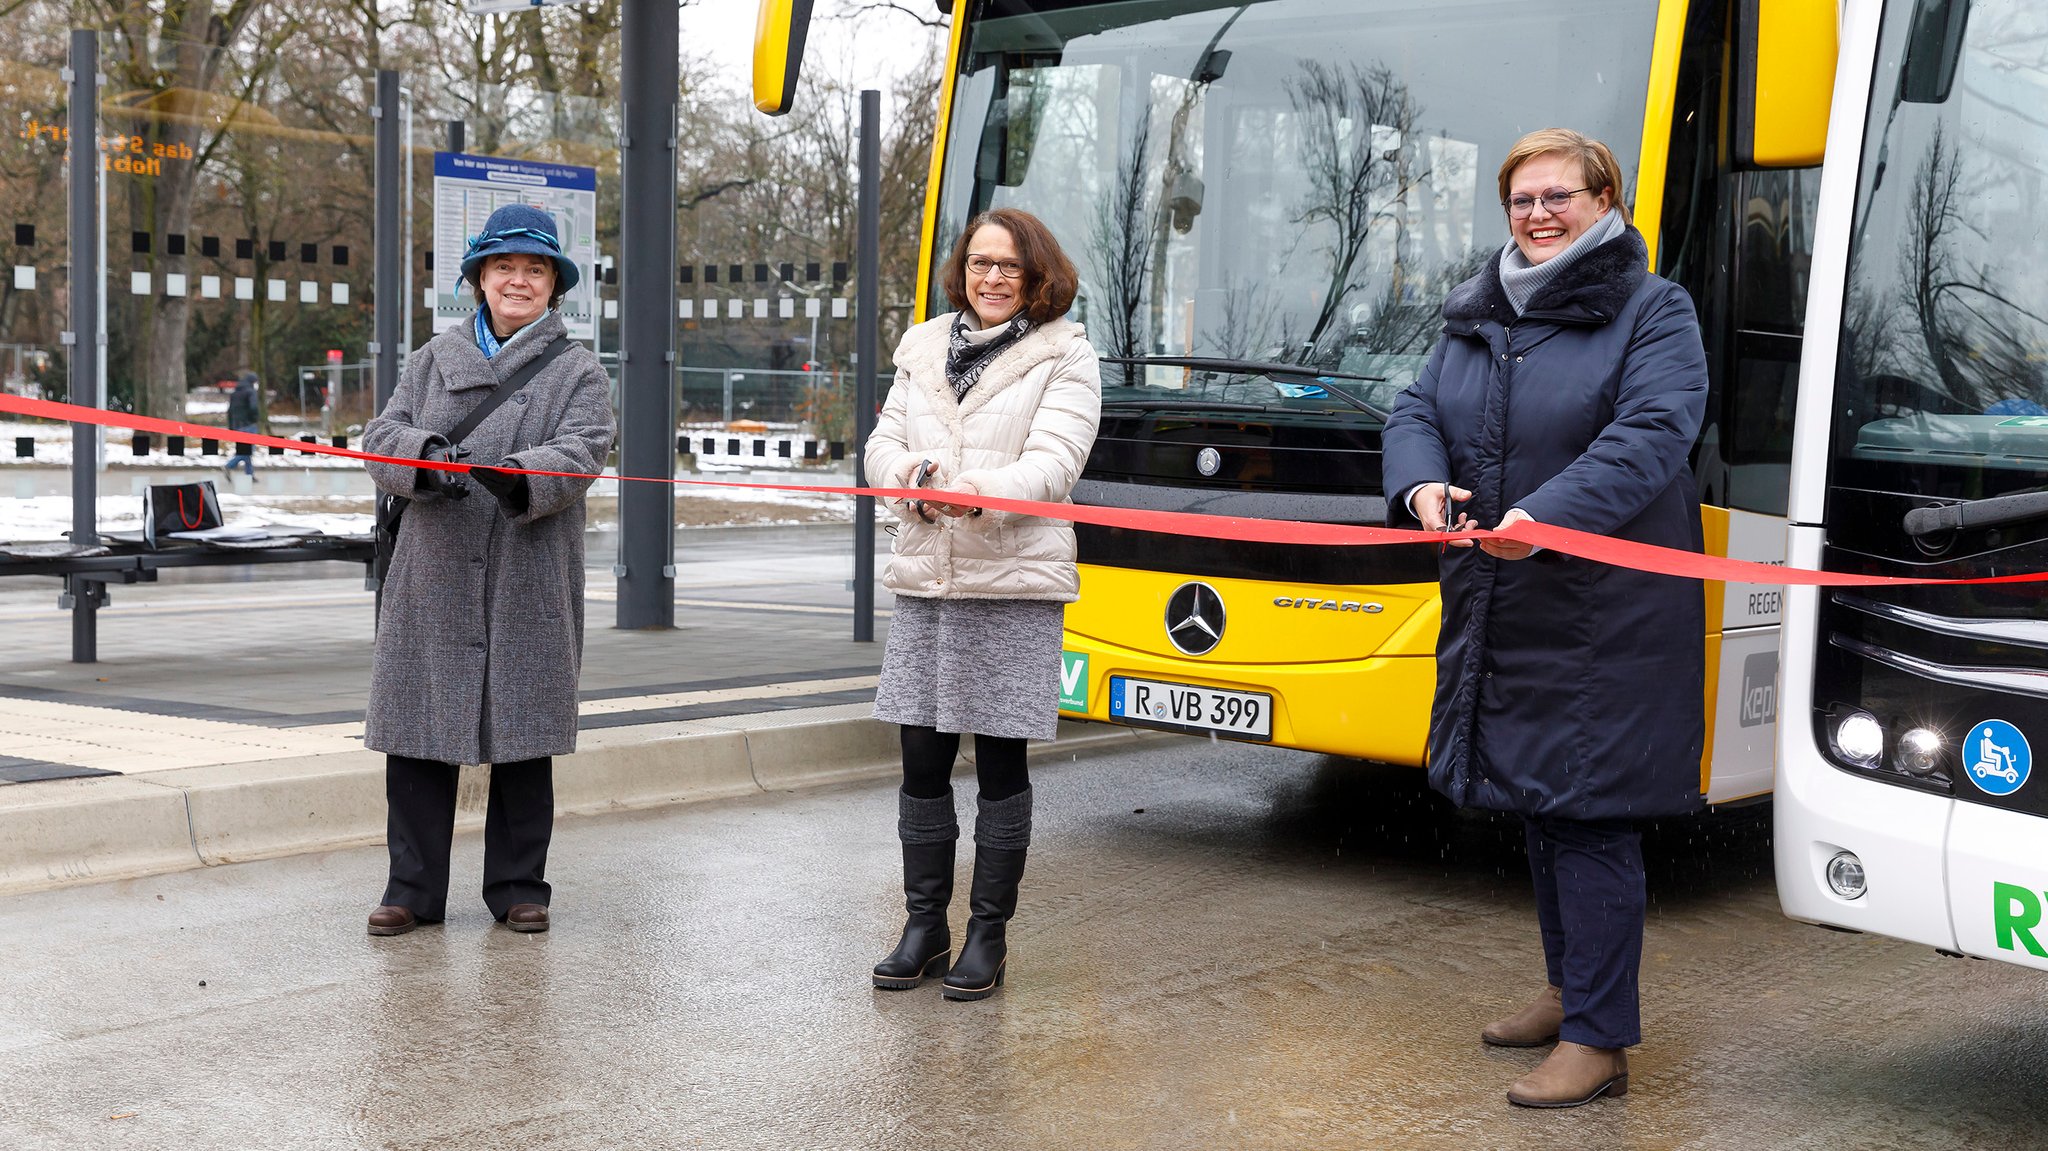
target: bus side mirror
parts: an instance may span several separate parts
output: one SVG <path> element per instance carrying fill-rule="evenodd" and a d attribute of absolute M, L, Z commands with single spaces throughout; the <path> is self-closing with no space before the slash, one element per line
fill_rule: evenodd
<path fill-rule="evenodd" d="M 769 115 L 784 115 L 792 108 L 814 0 L 759 0 L 752 72 L 752 93 L 756 109 Z"/>
<path fill-rule="evenodd" d="M 1733 166 L 1738 169 L 1802 168 L 1818 165 L 1824 154 L 1838 49 L 1838 0 L 1743 0 L 1738 7 L 1734 69 Z"/>
<path fill-rule="evenodd" d="M 978 143 L 975 165 L 976 180 L 984 184 L 1011 187 L 1021 186 L 1024 182 L 1033 150 L 1043 101 L 1041 90 L 1028 69 L 1006 71 L 1004 88 L 990 103 Z"/>
<path fill-rule="evenodd" d="M 1948 101 L 1963 47 L 1969 9 L 1968 0 L 1923 0 L 1914 16 L 1911 38 L 1907 44 L 1899 81 L 1901 102 L 1935 104 Z"/>

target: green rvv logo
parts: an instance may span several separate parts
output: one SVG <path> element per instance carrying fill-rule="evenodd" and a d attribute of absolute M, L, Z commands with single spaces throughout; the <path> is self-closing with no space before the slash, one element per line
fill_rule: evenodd
<path fill-rule="evenodd" d="M 2048 959 L 2048 950 L 2035 938 L 2034 929 L 2040 925 L 2043 917 L 2043 904 L 2039 894 L 2026 887 L 1994 881 L 1992 913 L 1997 945 L 2002 950 L 2016 951 L 2015 941 L 2034 957 Z"/>
<path fill-rule="evenodd" d="M 1089 654 L 1063 651 L 1062 661 L 1059 710 L 1085 713 L 1088 709 L 1088 682 Z"/>

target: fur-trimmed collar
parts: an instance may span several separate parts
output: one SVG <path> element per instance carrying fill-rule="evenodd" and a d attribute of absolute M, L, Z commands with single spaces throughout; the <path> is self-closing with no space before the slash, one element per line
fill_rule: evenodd
<path fill-rule="evenodd" d="M 1597 324 L 1612 320 L 1647 278 L 1648 249 L 1640 233 L 1630 224 L 1620 235 L 1579 258 L 1555 280 L 1543 286 L 1521 315 L 1556 321 Z M 1457 286 L 1446 299 L 1442 312 L 1447 327 L 1464 329 L 1489 320 L 1506 326 L 1518 317 L 1500 283 L 1499 268 L 1503 252 L 1496 252 L 1483 271 Z"/>
<path fill-rule="evenodd" d="M 1081 324 L 1059 318 L 1038 326 L 996 356 L 964 399 L 955 399 L 944 372 L 953 313 L 946 313 L 911 328 L 901 339 L 894 359 L 898 368 L 908 372 L 912 381 L 928 393 L 939 411 L 955 406 L 962 416 L 977 411 L 1044 361 L 1057 357 L 1070 341 L 1085 338 Z"/>

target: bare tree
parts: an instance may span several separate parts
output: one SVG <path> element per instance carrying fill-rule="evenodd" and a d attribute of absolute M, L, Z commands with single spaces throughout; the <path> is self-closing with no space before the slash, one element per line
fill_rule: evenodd
<path fill-rule="evenodd" d="M 1303 60 L 1300 76 L 1288 83 L 1289 100 L 1300 122 L 1303 169 L 1309 187 L 1298 209 L 1297 221 L 1306 227 L 1327 226 L 1327 278 L 1319 311 L 1300 341 L 1301 363 L 1328 357 L 1336 350 L 1325 343 L 1341 334 L 1332 328 L 1349 296 L 1361 286 L 1354 273 L 1376 227 L 1390 219 L 1398 221 L 1397 207 L 1405 201 L 1409 188 L 1426 176 L 1406 170 L 1419 109 L 1404 86 L 1386 66 L 1330 65 L 1317 60 Z M 1391 139 L 1392 147 L 1382 147 L 1381 132 Z"/>
<path fill-rule="evenodd" d="M 1921 351 L 1946 394 L 1968 410 L 1977 411 L 2006 396 L 2040 394 L 2044 376 L 2020 330 L 2020 321 L 2030 321 L 2034 328 L 2048 327 L 2048 320 L 2027 309 L 2001 290 L 1989 267 L 1973 265 L 1955 251 L 1965 233 L 1986 244 L 1990 241 L 1963 214 L 1971 194 L 1964 188 L 1961 157 L 1938 123 L 1916 174 L 1911 215 L 1901 245 L 1901 265 L 1907 270 L 1908 290 L 1921 340 Z"/>
<path fill-rule="evenodd" d="M 1159 203 L 1151 180 L 1146 179 L 1151 132 L 1150 108 L 1137 108 L 1111 185 L 1098 202 L 1088 244 L 1089 256 L 1105 298 L 1089 311 L 1091 319 L 1101 317 L 1106 353 L 1121 357 L 1140 357 L 1148 352 L 1149 329 L 1144 315 L 1147 290 L 1148 257 L 1153 235 L 1161 227 Z"/>
<path fill-rule="evenodd" d="M 843 6 L 840 11 L 822 18 L 840 20 L 858 20 L 874 14 L 886 14 L 907 18 L 927 28 L 942 29 L 950 27 L 950 18 L 934 3 L 908 3 L 901 0 L 856 0 Z"/>
<path fill-rule="evenodd" d="M 76 14 L 105 28 L 108 42 L 102 58 L 114 91 L 102 102 L 108 133 L 126 133 L 128 160 L 159 162 L 148 179 L 129 178 L 124 189 L 131 231 L 153 237 L 187 233 L 191 222 L 194 194 L 225 133 L 239 120 L 251 88 L 277 50 L 296 33 L 297 24 L 289 17 L 258 23 L 270 0 L 231 0 L 224 8 L 209 0 L 161 6 L 87 3 Z M 121 304 L 124 323 L 109 326 L 117 343 L 133 334 L 130 362 L 140 361 L 135 377 L 126 381 L 138 412 L 181 417 L 187 382 L 186 344 L 191 315 L 191 297 L 149 294 Z M 186 274 L 190 257 L 154 246 L 140 262 L 153 276 Z"/>

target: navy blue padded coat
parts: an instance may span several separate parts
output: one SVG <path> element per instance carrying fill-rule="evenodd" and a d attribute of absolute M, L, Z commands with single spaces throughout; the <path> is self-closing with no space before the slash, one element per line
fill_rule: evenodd
<path fill-rule="evenodd" d="M 1572 263 L 1517 316 L 1500 286 L 1498 258 L 1446 298 L 1442 336 L 1423 374 L 1399 396 L 1384 433 L 1384 476 L 1392 523 L 1414 527 L 1404 496 L 1417 484 L 1447 481 L 1475 493 L 1462 508 L 1487 527 L 1517 506 L 1540 522 L 1675 548 L 1701 550 L 1700 502 L 1687 459 L 1702 422 L 1709 383 L 1696 314 L 1683 288 L 1649 273 L 1642 236 L 1631 228 Z M 1520 561 L 1497 560 L 1476 547 L 1446 549 L 1440 563 L 1443 610 L 1429 748 L 1430 784 L 1462 806 L 1580 820 L 1647 818 L 1698 810 L 1704 723 L 1704 597 L 1700 581 L 1629 571 L 1546 551 Z"/>

